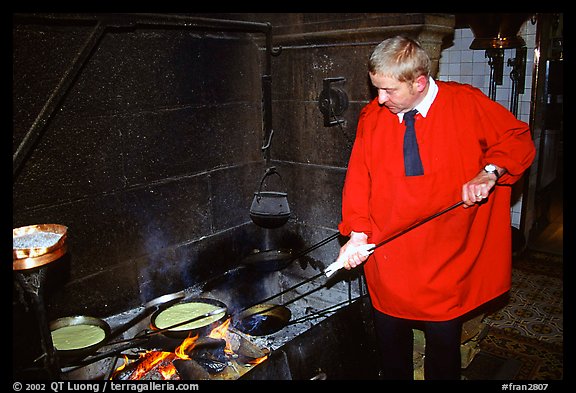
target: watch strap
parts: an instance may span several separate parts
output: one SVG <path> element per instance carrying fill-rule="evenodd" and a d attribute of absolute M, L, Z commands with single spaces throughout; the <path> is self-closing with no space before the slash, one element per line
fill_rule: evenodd
<path fill-rule="evenodd" d="M 497 169 L 491 170 L 487 169 L 488 166 L 492 164 L 489 164 L 484 167 L 484 171 L 487 173 L 491 173 L 495 175 L 496 177 L 496 182 L 500 177 L 500 175 Z"/>

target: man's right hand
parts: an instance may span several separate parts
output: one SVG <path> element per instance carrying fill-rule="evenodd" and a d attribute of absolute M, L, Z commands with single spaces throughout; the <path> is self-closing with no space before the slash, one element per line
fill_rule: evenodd
<path fill-rule="evenodd" d="M 341 247 L 338 258 L 337 258 L 336 262 L 341 263 L 344 268 L 349 270 L 358 266 L 365 262 L 372 252 L 373 251 L 367 251 L 375 245 L 367 243 L 368 236 L 361 232 L 351 232 L 349 241 Z"/>

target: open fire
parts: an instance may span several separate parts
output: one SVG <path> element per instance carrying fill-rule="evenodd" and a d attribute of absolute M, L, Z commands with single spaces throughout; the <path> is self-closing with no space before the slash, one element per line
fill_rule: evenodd
<path fill-rule="evenodd" d="M 111 379 L 124 380 L 158 379 L 167 380 L 192 379 L 236 379 L 240 377 L 253 367 L 267 359 L 269 351 L 260 349 L 251 343 L 249 339 L 230 327 L 230 317 L 225 322 L 211 330 L 207 336 L 201 337 L 197 335 L 188 337 L 172 352 L 157 350 L 149 350 L 140 354 L 136 360 L 131 361 L 124 355 L 124 363 L 115 370 Z"/>

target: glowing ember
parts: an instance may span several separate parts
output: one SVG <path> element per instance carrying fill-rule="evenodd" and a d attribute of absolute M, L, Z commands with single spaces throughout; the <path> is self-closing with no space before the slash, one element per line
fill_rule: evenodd
<path fill-rule="evenodd" d="M 268 357 L 268 355 L 265 355 L 261 357 L 253 360 L 253 361 L 250 362 L 250 365 L 255 366 L 261 363 L 267 359 Z"/>
<path fill-rule="evenodd" d="M 132 373 L 129 378 L 131 380 L 137 380 L 141 379 L 145 376 L 159 364 L 158 372 L 159 371 L 164 379 L 168 379 L 177 372 L 171 362 L 177 356 L 173 353 L 169 352 L 149 351 L 140 357 L 138 366 Z M 166 358 L 165 364 L 161 364 Z"/>

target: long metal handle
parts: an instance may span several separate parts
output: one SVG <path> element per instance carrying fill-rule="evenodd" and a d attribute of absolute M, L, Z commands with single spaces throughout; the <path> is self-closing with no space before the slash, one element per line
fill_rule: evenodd
<path fill-rule="evenodd" d="M 295 324 L 308 321 L 309 320 L 318 318 L 323 317 L 329 312 L 335 312 L 343 308 L 359 299 L 366 297 L 369 294 L 365 293 L 367 294 L 360 295 L 352 299 L 346 300 L 336 304 L 327 307 L 319 311 L 316 311 L 293 320 L 289 321 L 287 325 Z"/>
<path fill-rule="evenodd" d="M 289 257 L 288 257 L 287 265 L 295 261 L 303 256 L 320 247 L 339 237 L 341 233 L 337 232 L 328 237 L 313 245 Z M 203 290 L 206 291 L 212 290 L 214 287 L 214 283 L 226 276 L 232 273 L 234 273 L 244 268 L 247 265 L 240 265 L 231 270 L 226 271 L 219 275 L 208 280 L 203 286 Z M 282 293 L 263 300 L 264 301 L 270 300 L 303 284 L 314 279 L 312 278 L 303 283 L 300 284 L 293 288 L 291 288 Z M 317 276 L 315 278 L 316 278 L 322 275 L 321 274 Z"/>
<path fill-rule="evenodd" d="M 391 241 L 435 218 L 463 204 L 463 200 L 456 203 L 416 223 L 376 244 L 372 247 L 364 249 L 364 250 L 368 255 L 374 251 L 377 248 Z M 344 262 L 337 260 L 324 269 L 324 273 L 328 278 L 337 271 L 344 267 Z M 364 247 L 371 246 L 369 245 L 364 245 Z"/>
<path fill-rule="evenodd" d="M 269 301 L 293 290 L 324 275 L 324 271 L 316 275 L 309 278 L 295 285 L 269 297 L 261 300 L 258 302 L 249 306 L 243 308 L 235 314 L 238 314 L 249 309 L 250 308 L 259 304 L 268 302 Z M 308 248 L 301 251 L 294 256 L 290 257 L 290 262 L 292 262 L 299 258 L 316 249 L 339 237 L 340 233 L 337 232 L 315 244 Z"/>
<path fill-rule="evenodd" d="M 238 314 L 249 309 L 250 308 L 259 304 L 268 302 L 269 301 L 280 296 L 293 290 L 299 287 L 320 277 L 324 275 L 324 272 L 321 272 L 289 288 L 265 299 L 260 300 L 260 301 L 249 306 L 242 308 L 239 312 L 235 313 Z"/>
<path fill-rule="evenodd" d="M 339 237 L 341 233 L 337 232 L 328 237 L 313 245 L 308 248 L 303 250 L 299 252 L 295 255 L 290 258 L 292 262 L 307 254 L 316 249 L 326 244 Z"/>
<path fill-rule="evenodd" d="M 461 205 L 465 202 L 460 201 L 452 205 L 447 208 L 424 219 L 412 225 L 392 236 L 376 244 L 376 245 L 367 251 L 371 252 L 377 248 L 416 228 L 433 219 Z"/>

